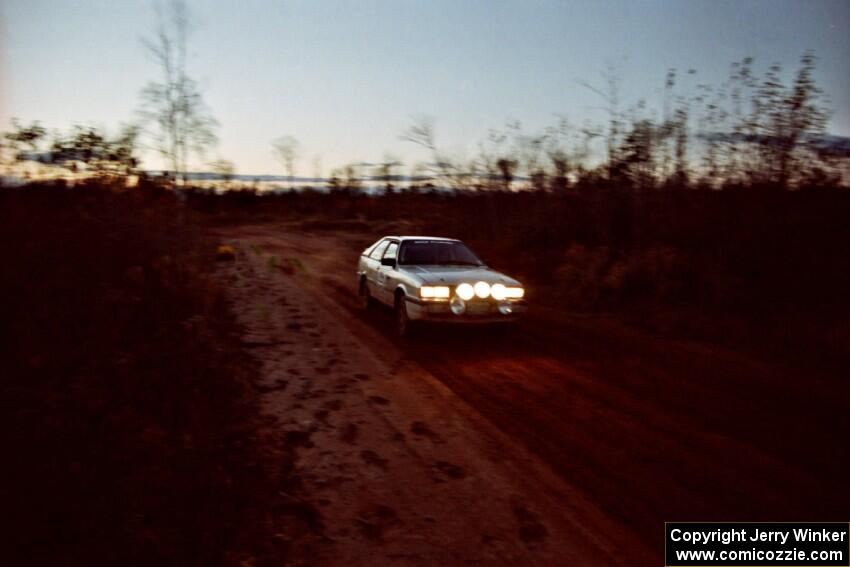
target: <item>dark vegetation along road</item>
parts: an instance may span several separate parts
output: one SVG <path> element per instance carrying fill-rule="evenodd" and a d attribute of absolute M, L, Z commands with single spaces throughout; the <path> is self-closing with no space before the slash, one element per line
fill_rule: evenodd
<path fill-rule="evenodd" d="M 445 564 L 507 560 L 516 564 L 658 564 L 665 520 L 840 520 L 850 507 L 845 486 L 850 425 L 845 290 L 847 197 L 843 192 L 646 194 L 637 207 L 633 193 L 604 192 L 446 197 L 416 193 L 376 199 L 347 193 L 260 197 L 251 193 L 175 196 L 174 192 L 147 184 L 131 189 L 88 182 L 70 188 L 35 184 L 0 194 L 0 234 L 8 246 L 0 291 L 6 333 L 2 395 L 3 441 L 11 456 L 0 483 L 8 517 L 9 556 L 17 564 L 91 564 L 92 556 L 123 564 L 318 564 Z M 530 316 L 513 330 L 424 328 L 404 342 L 392 337 L 389 312 L 362 313 L 357 306 L 354 273 L 357 253 L 383 234 L 417 232 L 461 237 L 495 267 L 518 274 L 529 290 Z M 731 222 L 748 210 L 749 225 Z"/>

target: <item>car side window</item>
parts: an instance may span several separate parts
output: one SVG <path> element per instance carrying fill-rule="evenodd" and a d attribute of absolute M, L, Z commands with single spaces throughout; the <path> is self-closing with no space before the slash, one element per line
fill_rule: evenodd
<path fill-rule="evenodd" d="M 380 260 L 383 254 L 390 242 L 386 240 L 376 246 L 372 251 L 369 256 L 371 259 Z"/>
<path fill-rule="evenodd" d="M 361 254 L 363 256 L 369 257 L 372 252 L 374 251 L 378 244 L 379 244 L 383 241 L 382 240 L 378 240 L 366 248 Z"/>
<path fill-rule="evenodd" d="M 383 258 L 388 259 L 396 259 L 399 246 L 397 242 L 391 242 L 386 250 L 385 254 L 384 254 Z"/>

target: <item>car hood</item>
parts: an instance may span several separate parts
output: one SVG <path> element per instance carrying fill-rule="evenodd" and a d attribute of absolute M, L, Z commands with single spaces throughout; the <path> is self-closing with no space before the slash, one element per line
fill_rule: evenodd
<path fill-rule="evenodd" d="M 454 286 L 465 282 L 473 284 L 479 281 L 483 281 L 490 284 L 501 283 L 505 285 L 515 286 L 520 285 L 518 281 L 492 269 L 484 267 L 458 266 L 404 266 L 404 270 L 421 280 L 424 285 L 447 285 Z"/>

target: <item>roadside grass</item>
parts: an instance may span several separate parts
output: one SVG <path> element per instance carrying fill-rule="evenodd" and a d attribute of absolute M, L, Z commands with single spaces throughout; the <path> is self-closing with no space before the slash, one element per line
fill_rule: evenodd
<path fill-rule="evenodd" d="M 216 247 L 171 192 L 144 186 L 128 190 L 90 183 L 69 187 L 41 184 L 0 191 L 0 239 L 4 244 L 0 282 L 0 318 L 4 332 L 0 391 L 4 461 L 0 483 L 4 517 L 4 560 L 12 564 L 212 565 L 240 563 L 249 549 L 274 558 L 283 551 L 268 546 L 275 510 L 276 469 L 262 449 L 263 424 L 252 390 L 253 362 L 239 349 L 239 338 L 223 297 L 211 274 L 217 258 L 232 259 L 234 251 Z"/>

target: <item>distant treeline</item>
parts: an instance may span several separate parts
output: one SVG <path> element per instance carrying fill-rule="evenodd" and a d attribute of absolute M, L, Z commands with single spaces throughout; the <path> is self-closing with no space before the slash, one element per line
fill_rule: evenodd
<path fill-rule="evenodd" d="M 683 76 L 672 68 L 665 78 L 661 108 L 651 109 L 643 99 L 624 108 L 619 78 L 610 68 L 604 75 L 604 87 L 583 83 L 601 98 L 609 118 L 604 126 L 585 122 L 578 126 L 563 116 L 556 125 L 535 133 L 526 133 L 519 122 L 510 122 L 502 129 L 492 130 L 475 158 L 468 161 L 459 160 L 440 148 L 433 119 L 417 118 L 401 137 L 430 151 L 432 160 L 418 169 L 432 173 L 438 184 L 461 189 L 516 188 L 515 179 L 523 177 L 522 188 L 558 191 L 576 183 L 605 181 L 623 187 L 641 188 L 736 187 L 743 185 L 787 189 L 805 186 L 839 186 L 848 183 L 849 138 L 827 134 L 826 127 L 830 113 L 828 101 L 814 79 L 816 57 L 808 51 L 801 58 L 798 70 L 786 84 L 782 67 L 774 63 L 760 78 L 755 72 L 752 57 L 733 63 L 728 79 L 718 86 L 698 83 L 694 69 Z M 391 162 L 377 172 L 388 175 Z"/>
<path fill-rule="evenodd" d="M 610 69 L 603 73 L 604 85 L 581 84 L 598 95 L 607 113 L 606 123 L 576 122 L 564 115 L 552 126 L 537 132 L 526 132 L 518 121 L 490 131 L 472 159 L 461 159 L 442 148 L 434 119 L 419 117 L 400 134 L 400 140 L 426 148 L 430 157 L 402 175 L 400 159 L 388 154 L 383 161 L 354 163 L 334 169 L 323 183 L 331 189 L 357 190 L 366 184 L 391 190 L 399 186 L 434 187 L 458 190 L 521 190 L 560 191 L 577 184 L 614 184 L 623 188 L 657 189 L 753 187 L 780 189 L 846 186 L 850 180 L 850 138 L 828 134 L 826 127 L 830 116 L 829 101 L 815 81 L 816 57 L 810 51 L 801 56 L 799 67 L 790 78 L 776 63 L 758 75 L 752 57 L 733 63 L 728 78 L 719 85 L 701 84 L 694 69 L 681 73 L 671 68 L 665 78 L 660 104 L 655 109 L 642 100 L 626 105 L 617 73 Z M 125 125 L 113 136 L 97 128 L 77 126 L 69 132 L 49 132 L 36 121 L 28 125 L 13 121 L 13 130 L 3 135 L 0 150 L 9 172 L 27 161 L 56 165 L 76 174 L 123 176 L 148 175 L 139 169 L 140 124 Z M 258 184 L 269 181 L 269 176 L 238 175 L 230 161 L 219 159 L 207 164 L 207 172 L 192 174 L 180 168 L 170 175 L 172 182 L 198 180 L 199 176 L 222 184 L 253 179 Z M 290 136 L 276 143 L 274 154 L 286 164 L 288 187 L 297 179 L 298 141 Z"/>

